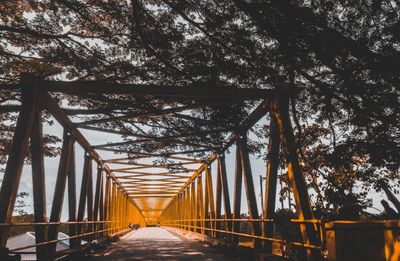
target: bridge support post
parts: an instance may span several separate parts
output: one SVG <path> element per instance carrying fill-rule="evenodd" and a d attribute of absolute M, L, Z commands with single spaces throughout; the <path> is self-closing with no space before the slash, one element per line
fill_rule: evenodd
<path fill-rule="evenodd" d="M 271 110 L 270 117 L 270 133 L 268 147 L 268 155 L 267 168 L 265 190 L 265 195 L 263 217 L 265 220 L 263 223 L 263 236 L 268 238 L 272 238 L 274 234 L 274 224 L 268 220 L 274 219 L 275 213 L 276 192 L 277 186 L 277 176 L 279 164 L 280 137 L 280 135 L 277 123 L 274 112 Z M 272 253 L 272 241 L 264 241 L 264 249 L 266 253 Z"/>
<path fill-rule="evenodd" d="M 242 179 L 242 166 L 240 150 L 240 144 L 238 140 L 236 143 L 236 159 L 235 174 L 234 189 L 233 208 L 234 206 L 233 213 L 233 218 L 237 221 L 230 221 L 232 224 L 232 228 L 234 233 L 236 233 L 240 232 L 240 223 L 242 223 L 236 220 L 241 218 L 241 201 Z M 239 242 L 239 236 L 237 235 L 233 235 L 232 237 L 233 243 L 238 244 Z"/>
<path fill-rule="evenodd" d="M 93 221 L 93 179 L 92 160 L 90 160 L 89 169 L 87 173 L 88 177 L 87 186 L 87 221 L 89 221 L 87 228 L 88 232 L 93 232 L 93 223 L 89 223 Z M 87 237 L 91 240 L 90 241 L 93 239 L 93 235 L 91 235 Z"/>
<path fill-rule="evenodd" d="M 34 115 L 34 98 L 33 91 L 34 93 L 36 78 L 29 74 L 23 74 L 21 77 L 21 91 L 22 107 L 17 120 L 14 136 L 6 166 L 0 191 L 0 223 L 7 223 L 11 222 L 12 215 L 17 195 L 23 168 L 24 162 L 28 148 L 29 137 L 30 137 L 32 131 Z M 9 227 L 5 226 L 0 227 L 0 246 L 5 248 L 8 237 Z"/>
<path fill-rule="evenodd" d="M 69 221 L 74 222 L 78 221 L 77 220 L 77 210 L 76 187 L 76 180 L 75 157 L 75 152 L 74 145 L 73 143 L 71 149 L 70 153 L 71 153 L 68 170 L 68 199 L 69 217 Z M 77 225 L 75 224 L 70 224 L 69 227 L 69 235 L 72 236 L 76 236 L 77 234 Z M 71 247 L 75 247 L 79 246 L 79 240 L 76 238 L 74 238 L 69 240 Z"/>
<path fill-rule="evenodd" d="M 196 196 L 195 192 L 196 192 L 195 182 L 194 180 L 191 184 L 191 215 L 192 223 L 191 221 L 192 231 L 195 232 L 196 232 L 196 228 L 195 230 L 196 224 L 197 223 L 195 220 L 197 217 L 197 209 L 196 202 L 197 204 Z"/>
<path fill-rule="evenodd" d="M 259 216 L 254 188 L 253 178 L 247 146 L 247 138 L 245 133 L 239 140 L 239 150 L 240 152 L 244 178 L 246 195 L 249 210 L 250 218 L 253 219 L 258 219 Z M 252 221 L 251 223 L 252 233 L 255 236 L 261 236 L 261 230 L 260 223 Z M 254 248 L 260 248 L 262 242 L 258 239 L 253 239 Z"/>
<path fill-rule="evenodd" d="M 211 171 L 211 166 L 209 165 L 207 165 L 207 167 L 205 171 L 206 179 L 206 190 L 208 197 L 208 206 L 209 214 L 208 218 L 210 219 L 209 226 L 209 228 L 214 229 L 215 227 L 215 211 L 214 198 L 213 187 Z M 215 231 L 211 230 L 209 234 L 211 237 L 215 238 Z"/>
<path fill-rule="evenodd" d="M 202 228 L 197 230 L 199 231 L 197 232 L 201 232 L 199 233 L 204 234 L 204 221 L 203 221 L 205 217 L 204 213 L 204 209 L 203 204 L 204 204 L 203 199 L 202 177 L 202 174 L 200 173 L 197 178 L 197 195 L 198 199 L 197 203 L 198 211 L 198 216 L 199 220 L 197 223 L 198 226 Z"/>
<path fill-rule="evenodd" d="M 218 159 L 217 174 L 216 194 L 215 219 L 216 218 L 215 224 L 215 228 L 220 231 L 222 222 L 220 221 L 221 217 L 222 190 L 221 175 L 220 162 L 219 164 L 220 159 L 220 155 L 218 155 L 217 161 Z M 221 234 L 221 233 L 216 231 L 215 236 L 217 238 L 219 238 Z"/>
<path fill-rule="evenodd" d="M 50 222 L 59 222 L 60 220 L 63 203 L 67 177 L 69 172 L 70 160 L 72 156 L 71 153 L 73 145 L 73 140 L 71 136 L 66 129 L 64 129 L 63 142 L 58 171 L 53 201 L 50 218 Z M 58 225 L 50 225 L 48 232 L 48 240 L 53 240 L 57 238 L 58 232 Z M 56 244 L 54 243 L 48 245 L 49 256 L 52 258 L 54 256 L 56 248 Z"/>
<path fill-rule="evenodd" d="M 106 178 L 105 190 L 104 209 L 104 219 L 105 221 L 109 221 L 110 219 L 110 186 L 111 184 L 110 179 L 111 179 L 109 175 L 107 175 Z M 104 233 L 105 236 L 109 235 L 109 233 L 110 223 L 106 222 L 108 223 L 104 223 L 104 229 L 106 229 L 106 231 Z"/>
<path fill-rule="evenodd" d="M 298 154 L 289 113 L 289 86 L 283 83 L 279 90 L 278 108 L 275 112 L 277 123 L 281 133 L 285 140 L 286 146 L 288 153 L 288 173 L 289 179 L 293 187 L 292 187 L 296 204 L 296 208 L 299 220 L 313 220 L 313 215 L 307 188 L 299 163 Z M 300 228 L 304 244 L 305 243 L 315 245 L 319 244 L 317 237 L 318 232 L 315 224 L 305 223 L 301 223 Z M 321 258 L 319 251 L 308 249 L 306 248 L 307 260 L 320 260 Z"/>
<path fill-rule="evenodd" d="M 45 179 L 44 162 L 42 121 L 41 115 L 42 111 L 41 109 L 39 93 L 35 91 L 34 96 L 35 101 L 34 110 L 34 115 L 33 126 L 31 136 L 31 153 L 32 175 L 34 210 L 34 222 L 41 223 L 47 222 L 46 207 Z M 36 243 L 47 242 L 47 232 L 45 226 L 35 226 L 35 237 Z M 48 260 L 47 251 L 47 246 L 43 245 L 36 247 L 37 258 L 40 260 Z"/>
<path fill-rule="evenodd" d="M 101 213 L 101 209 L 100 208 L 102 201 L 103 178 L 103 169 L 101 165 L 98 165 L 97 172 L 96 184 L 95 195 L 94 204 L 93 221 L 96 222 L 100 220 L 101 222 L 101 219 L 99 217 L 99 213 Z M 101 226 L 98 224 L 96 223 L 92 226 L 94 226 L 94 231 L 98 231 Z M 97 237 L 96 233 L 95 235 L 95 239 Z"/>
<path fill-rule="evenodd" d="M 87 196 L 88 192 L 88 186 L 92 169 L 92 162 L 88 154 L 85 154 L 84 158 L 84 162 L 82 178 L 81 188 L 79 201 L 77 222 L 82 222 L 84 221 L 84 217 L 86 201 Z M 83 230 L 84 225 L 82 224 L 78 224 L 77 229 L 77 234 L 81 234 Z M 79 238 L 79 243 L 77 244 L 81 245 L 81 242 L 82 238 Z M 88 213 L 89 215 L 89 210 Z"/>
<path fill-rule="evenodd" d="M 230 221 L 232 218 L 232 214 L 231 209 L 229 192 L 228 187 L 227 175 L 226 171 L 225 156 L 223 152 L 218 159 L 218 164 L 222 188 L 223 200 L 224 204 L 225 218 L 230 220 L 226 222 L 226 228 L 228 231 L 232 231 L 232 222 Z"/>

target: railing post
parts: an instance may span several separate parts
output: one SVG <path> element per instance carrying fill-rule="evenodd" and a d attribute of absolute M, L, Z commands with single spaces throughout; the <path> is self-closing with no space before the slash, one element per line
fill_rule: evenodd
<path fill-rule="evenodd" d="M 108 229 L 104 232 L 104 235 L 109 235 L 109 231 L 107 230 L 110 228 L 110 223 L 107 222 L 110 221 L 110 182 L 111 184 L 110 179 L 111 179 L 109 175 L 107 175 L 106 178 L 105 190 L 104 209 L 104 221 L 107 223 L 104 223 L 104 229 Z"/>
<path fill-rule="evenodd" d="M 197 231 L 199 232 L 203 234 L 204 234 L 204 222 L 203 220 L 205 217 L 204 209 L 203 204 L 204 204 L 203 199 L 202 177 L 202 174 L 200 173 L 197 178 L 197 193 L 198 201 L 197 199 L 198 215 L 199 220 L 198 222 L 198 226 L 201 228 Z"/>
<path fill-rule="evenodd" d="M 196 231 L 195 226 L 196 228 L 196 221 L 194 221 L 197 217 L 196 195 L 195 192 L 195 182 L 194 180 L 191 184 L 191 217 L 192 221 L 191 223 L 192 227 L 192 231 L 194 232 Z"/>
<path fill-rule="evenodd" d="M 288 84 L 282 83 L 279 90 L 278 105 L 278 109 L 275 113 L 279 129 L 286 142 L 286 146 L 288 153 L 288 175 L 291 183 L 296 204 L 296 208 L 299 220 L 310 220 L 314 218 L 311 206 L 307 188 L 299 163 L 297 149 L 289 114 L 289 92 L 290 90 Z M 317 237 L 317 229 L 315 224 L 301 223 L 300 228 L 304 244 L 305 243 L 315 245 L 319 244 Z M 308 249 L 306 249 L 307 256 L 307 260 L 320 260 L 321 258 L 319 251 Z"/>
<path fill-rule="evenodd" d="M 236 158 L 235 175 L 234 188 L 234 192 L 233 207 L 234 205 L 233 214 L 233 218 L 236 219 L 240 219 L 241 217 L 241 201 L 242 179 L 242 164 L 240 154 L 240 145 L 238 140 L 236 143 Z M 232 221 L 232 224 L 233 232 L 237 233 L 240 232 L 240 224 L 241 222 L 236 221 Z M 239 242 L 239 236 L 235 235 L 232 236 L 233 243 L 238 244 Z"/>
<path fill-rule="evenodd" d="M 103 223 L 105 221 L 104 202 L 104 189 L 103 182 L 104 178 L 102 178 L 101 186 L 100 187 L 99 204 L 99 221 L 103 222 L 101 223 L 99 223 L 98 228 L 98 230 L 102 230 L 105 228 L 105 224 Z M 102 237 L 104 233 L 100 232 L 100 234 L 98 234 L 98 237 Z"/>
<path fill-rule="evenodd" d="M 224 202 L 225 218 L 229 220 L 232 219 L 232 215 L 231 208 L 229 192 L 228 187 L 227 175 L 226 171 L 225 156 L 223 152 L 222 154 L 218 159 L 218 164 L 220 171 L 220 177 L 222 186 L 222 190 Z M 226 224 L 227 228 L 225 228 L 229 231 L 232 231 L 232 222 L 227 220 Z"/>
<path fill-rule="evenodd" d="M 44 166 L 44 154 L 43 150 L 44 146 L 43 141 L 42 116 L 41 118 L 42 111 L 41 109 L 39 93 L 35 90 L 34 97 L 35 101 L 33 126 L 31 136 L 31 153 L 32 175 L 34 210 L 34 222 L 41 223 L 47 222 L 46 207 L 45 173 Z M 37 243 L 47 242 L 47 232 L 45 226 L 35 226 L 35 238 Z M 36 247 L 37 258 L 40 260 L 47 260 L 47 246 L 45 245 Z"/>
<path fill-rule="evenodd" d="M 184 222 L 185 226 L 184 229 L 187 230 L 190 222 L 187 220 L 190 218 L 189 207 L 189 198 L 188 187 L 186 187 L 183 194 L 184 208 Z"/>
<path fill-rule="evenodd" d="M 7 223 L 11 222 L 13 212 L 21 177 L 25 158 L 28 150 L 28 142 L 32 131 L 34 111 L 34 97 L 33 93 L 36 80 L 31 74 L 23 74 L 21 77 L 21 91 L 22 107 L 18 117 L 13 139 L 2 182 L 0 193 L 0 223 Z M 0 227 L 0 246 L 5 247 L 7 242 L 9 227 L 5 226 L 6 227 Z"/>
<path fill-rule="evenodd" d="M 221 211 L 222 191 L 221 175 L 220 160 L 220 155 L 217 156 L 218 163 L 217 170 L 217 176 L 216 193 L 216 197 L 215 216 L 216 219 L 215 224 L 215 228 L 220 231 L 222 222 L 220 221 L 221 217 Z M 219 238 L 221 234 L 220 232 L 216 232 L 215 235 L 216 238 Z"/>
<path fill-rule="evenodd" d="M 93 184 L 92 171 L 93 173 L 92 166 L 92 161 L 91 161 L 88 173 L 87 194 L 87 221 L 89 221 L 87 228 L 88 232 L 93 232 L 93 227 L 94 227 L 93 223 L 89 223 L 93 221 Z M 90 240 L 89 241 L 93 240 L 93 235 L 94 234 L 88 236 L 88 237 Z"/>
<path fill-rule="evenodd" d="M 254 188 L 253 178 L 251 168 L 248 150 L 247 147 L 247 138 L 245 134 L 239 139 L 239 145 L 241 158 L 243 170 L 244 179 L 246 195 L 249 210 L 250 218 L 253 219 L 258 219 L 259 216 Z M 252 234 L 256 236 L 261 236 L 260 222 L 251 222 Z M 261 241 L 257 239 L 254 239 L 253 242 L 255 248 L 259 248 Z"/>
<path fill-rule="evenodd" d="M 83 170 L 81 188 L 79 200 L 78 212 L 78 216 L 77 221 L 79 222 L 84 222 L 85 205 L 87 197 L 88 185 L 90 177 L 89 177 L 91 172 L 92 166 L 92 161 L 88 153 L 85 153 Z M 82 234 L 83 228 L 83 224 L 78 224 L 77 227 L 77 233 L 78 235 Z M 79 238 L 79 245 L 81 245 L 81 241 L 82 239 L 80 236 Z"/>
<path fill-rule="evenodd" d="M 208 164 L 205 170 L 206 180 L 206 194 L 207 204 L 206 208 L 208 216 L 206 217 L 211 220 L 208 223 L 209 228 L 213 229 L 215 228 L 214 224 L 215 220 L 215 209 L 214 200 L 213 189 L 211 171 L 211 166 L 209 165 Z M 216 238 L 215 237 L 215 231 L 210 230 L 208 234 L 212 237 Z"/>
<path fill-rule="evenodd" d="M 70 155 L 69 165 L 68 172 L 68 199 L 69 217 L 69 221 L 74 222 L 76 222 L 77 218 L 77 201 L 76 196 L 76 180 L 75 157 L 75 153 L 74 144 L 72 144 Z M 72 236 L 76 236 L 77 232 L 77 225 L 75 224 L 70 224 L 69 227 L 69 235 Z M 79 240 L 76 238 L 74 238 L 69 240 L 70 244 L 71 247 L 75 247 L 79 246 Z"/>
<path fill-rule="evenodd" d="M 94 204 L 93 217 L 93 221 L 97 221 L 101 218 L 97 217 L 99 216 L 99 212 L 101 213 L 100 207 L 101 203 L 101 193 L 103 185 L 103 169 L 101 165 L 98 165 L 97 172 L 96 184 L 95 195 Z M 94 226 L 94 231 L 97 231 L 100 226 L 95 223 Z"/>
<path fill-rule="evenodd" d="M 69 172 L 71 153 L 73 145 L 73 139 L 66 129 L 64 129 L 63 142 L 58 171 L 56 183 L 53 200 L 50 218 L 50 222 L 59 222 L 60 220 L 63 203 L 67 177 Z M 57 238 L 58 232 L 58 225 L 50 225 L 48 232 L 48 241 L 53 240 Z M 50 259 L 54 256 L 56 249 L 56 244 L 54 243 L 48 245 Z"/>
<path fill-rule="evenodd" d="M 279 164 L 280 137 L 280 135 L 274 112 L 270 112 L 270 128 L 268 148 L 268 152 L 267 171 L 266 176 L 265 195 L 264 206 L 263 219 L 268 220 L 274 219 L 275 213 L 276 192 L 277 180 L 277 175 Z M 265 220 L 263 223 L 263 236 L 271 239 L 274 235 L 274 224 Z M 264 250 L 268 253 L 272 253 L 272 241 L 264 241 Z"/>

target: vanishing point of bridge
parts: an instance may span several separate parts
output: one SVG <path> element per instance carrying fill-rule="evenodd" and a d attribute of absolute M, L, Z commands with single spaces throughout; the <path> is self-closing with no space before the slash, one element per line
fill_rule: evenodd
<path fill-rule="evenodd" d="M 186 243 L 178 234 L 182 233 L 231 247 L 246 245 L 258 256 L 270 259 L 276 248 L 295 249 L 299 260 L 322 260 L 327 252 L 329 260 L 351 260 L 335 258 L 340 254 L 346 258 L 346 247 L 334 240 L 342 235 L 335 228 L 345 227 L 348 222 L 342 222 L 328 226 L 314 218 L 306 185 L 299 163 L 295 139 L 289 115 L 289 94 L 285 82 L 274 90 L 250 89 L 213 88 L 205 86 L 191 86 L 185 87 L 104 83 L 95 81 L 75 82 L 46 81 L 29 74 L 23 74 L 19 85 L 1 85 L 2 89 L 21 96 L 21 105 L 1 106 L 1 111 L 18 111 L 19 114 L 0 192 L 0 242 L 2 249 L 1 256 L 10 258 L 23 249 L 5 249 L 10 229 L 17 226 L 34 226 L 36 242 L 26 248 L 36 248 L 37 260 L 52 260 L 64 256 L 73 256 L 97 246 L 86 242 L 102 242 L 106 238 L 115 238 L 125 235 L 115 250 L 111 250 L 110 258 L 122 251 L 133 260 L 147 260 L 158 259 L 173 260 L 184 258 L 216 260 L 232 260 L 222 254 L 208 250 L 204 245 L 192 243 L 182 248 Z M 277 179 L 281 147 L 287 151 L 287 170 L 295 200 L 297 217 L 290 222 L 299 229 L 299 239 L 291 242 L 275 236 L 274 225 Z M 247 137 L 249 129 L 263 117 L 269 117 L 269 140 L 264 142 L 268 148 L 267 172 L 264 205 L 261 216 L 257 206 Z M 44 114 L 52 117 L 64 128 L 63 142 L 53 199 L 51 203 L 51 213 L 46 213 L 46 190 L 42 123 Z M 34 223 L 12 223 L 12 216 L 26 156 L 31 159 L 34 208 Z M 242 117 L 234 126 L 208 122 L 187 112 L 196 108 L 233 105 L 244 106 L 246 100 L 256 104 L 251 113 Z M 125 128 L 121 121 L 136 119 L 139 123 L 149 119 L 157 127 L 157 121 L 172 119 L 188 126 L 202 126 L 180 134 L 159 135 L 145 132 L 150 128 L 139 128 L 135 131 Z M 66 108 L 59 98 L 60 92 L 76 99 L 89 100 L 111 105 L 103 118 L 77 122 L 71 121 L 75 116 L 103 113 L 87 109 Z M 124 141 L 116 143 L 90 144 L 82 130 L 126 137 Z M 398 260 L 396 240 L 382 232 L 381 237 L 386 246 L 376 249 L 391 260 Z M 75 143 L 85 151 L 79 197 L 77 197 Z M 228 149 L 234 151 L 236 159 L 234 173 L 227 173 L 225 154 Z M 202 142 L 207 135 L 216 135 L 229 133 L 217 147 Z M 150 99 L 167 101 L 170 107 L 161 109 L 155 106 L 145 106 L 139 102 Z M 168 151 L 162 149 L 169 144 L 189 145 L 193 149 Z M 64 198 L 68 198 L 68 222 L 60 222 Z M 67 251 L 57 251 L 57 242 L 68 240 L 70 247 Z M 67 226 L 68 238 L 58 238 L 58 232 L 61 226 Z M 146 151 L 134 151 L 135 144 L 148 144 L 150 149 Z M 103 158 L 99 155 L 102 151 L 115 152 L 119 157 Z M 241 216 L 242 198 L 247 202 L 248 217 Z M 141 159 L 150 159 L 165 158 L 152 164 L 140 163 Z M 207 153 L 207 158 L 195 158 L 196 153 Z M 361 224 L 352 222 L 363 231 L 369 230 Z M 159 257 L 150 257 L 148 251 L 159 253 Z M 196 143 L 190 144 L 190 138 L 200 138 Z M 131 232 L 133 225 L 141 226 L 139 230 Z M 379 229 L 388 225 L 377 223 Z M 151 238 L 149 232 L 154 232 L 155 238 Z M 108 260 L 106 255 L 99 260 Z M 212 164 L 216 165 L 216 169 L 211 169 Z M 361 235 L 356 243 L 363 240 Z M 242 186 L 245 192 L 242 196 Z"/>

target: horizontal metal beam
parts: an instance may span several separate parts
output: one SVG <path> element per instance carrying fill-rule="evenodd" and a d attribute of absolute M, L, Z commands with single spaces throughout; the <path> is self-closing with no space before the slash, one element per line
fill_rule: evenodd
<path fill-rule="evenodd" d="M 199 143 L 194 144 L 186 141 L 178 140 L 178 138 L 168 139 L 163 138 L 165 139 L 160 140 L 156 139 L 143 139 L 131 140 L 122 142 L 110 143 L 101 144 L 91 146 L 95 149 L 110 148 L 108 147 L 122 146 L 141 143 L 146 143 L 146 144 L 166 141 L 170 141 L 169 144 L 177 144 L 200 147 L 205 148 L 211 149 L 215 149 L 217 148 L 209 145 L 206 145 Z"/>
<path fill-rule="evenodd" d="M 176 139 L 177 138 L 183 138 L 188 137 L 199 136 L 216 133 L 222 133 L 232 131 L 235 129 L 233 127 L 216 129 L 211 129 L 200 131 L 186 133 L 175 135 L 168 136 L 156 137 L 140 134 L 139 134 L 132 132 L 118 130 L 102 128 L 93 126 L 80 126 L 77 128 L 101 132 L 103 132 L 113 134 L 130 137 L 135 137 L 145 139 L 151 139 L 159 141 Z"/>
<path fill-rule="evenodd" d="M 166 158 L 171 159 L 187 161 L 190 161 L 198 163 L 203 163 L 204 161 L 199 159 L 184 157 L 174 156 L 170 156 Z M 107 159 L 103 161 L 107 163 L 112 163 L 121 161 L 130 160 L 135 160 L 135 158 L 129 157 L 125 157 L 123 158 Z"/>
<path fill-rule="evenodd" d="M 177 194 L 177 192 L 163 191 L 159 191 L 155 190 L 153 191 L 136 192 L 129 192 L 126 194 L 131 195 L 150 195 L 148 194 L 153 195 L 153 194 L 155 195 L 159 194 L 164 195 L 173 195 Z"/>
<path fill-rule="evenodd" d="M 138 195 L 134 195 L 136 196 L 129 195 L 129 197 L 135 199 L 140 200 L 144 199 L 146 200 L 150 198 L 158 198 L 171 199 L 174 197 L 172 196 L 153 195 L 143 195 L 145 196 Z"/>
<path fill-rule="evenodd" d="M 177 151 L 162 153 L 148 153 L 138 152 L 127 150 L 116 149 L 110 148 L 97 148 L 97 150 L 108 151 L 122 153 L 126 153 L 131 155 L 135 155 L 136 156 L 131 156 L 136 159 L 146 157 L 164 157 L 173 155 L 186 154 L 199 153 L 201 152 L 214 151 L 217 149 L 215 148 L 198 149 L 183 151 Z"/>
<path fill-rule="evenodd" d="M 73 82 L 61 81 L 44 81 L 40 84 L 49 91 L 54 92 L 59 92 L 71 94 L 85 94 L 89 93 L 110 94 L 148 95 L 156 97 L 183 97 L 202 98 L 221 99 L 225 100 L 229 99 L 246 100 L 253 100 L 273 98 L 274 96 L 274 91 L 269 89 L 242 88 L 242 89 L 217 86 L 201 86 L 197 85 L 183 86 L 150 85 L 140 84 L 129 84 L 107 83 L 103 81 L 77 81 Z"/>

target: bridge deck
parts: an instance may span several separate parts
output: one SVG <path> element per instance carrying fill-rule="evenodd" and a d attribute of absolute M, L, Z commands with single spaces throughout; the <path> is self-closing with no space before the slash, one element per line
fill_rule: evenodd
<path fill-rule="evenodd" d="M 130 260 L 216 260 L 220 261 L 229 260 L 234 260 L 235 258 L 230 257 L 217 248 L 208 245 L 208 244 L 193 240 L 188 237 L 182 235 L 164 228 L 148 227 L 150 228 L 142 228 L 136 231 L 134 231 L 112 245 L 110 249 L 104 256 L 100 256 L 95 258 L 96 261 L 102 261 L 111 260 L 115 261 Z"/>

